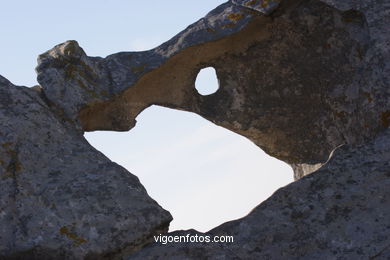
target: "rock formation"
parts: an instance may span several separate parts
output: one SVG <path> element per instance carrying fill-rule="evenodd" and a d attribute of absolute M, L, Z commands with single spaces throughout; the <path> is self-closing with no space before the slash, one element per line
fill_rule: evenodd
<path fill-rule="evenodd" d="M 226 223 L 208 232 L 207 235 L 234 236 L 234 243 L 173 243 L 165 245 L 156 243 L 142 250 L 128 259 L 209 259 L 264 259 L 390 259 L 390 150 L 390 129 L 385 133 L 372 141 L 361 146 L 353 148 L 347 145 L 336 150 L 329 162 L 319 170 L 277 191 L 267 200 L 254 209 L 249 215 L 241 219 Z M 171 232 L 170 235 L 193 234 L 200 234 L 193 231 Z"/>
<path fill-rule="evenodd" d="M 389 196 L 390 126 L 390 1 L 358 0 L 232 0 L 220 6 L 164 44 L 150 51 L 117 53 L 104 58 L 88 56 L 75 41 L 68 41 L 39 56 L 37 69 L 39 86 L 32 88 L 16 87 L 2 77 L 0 81 L 0 115 L 2 124 L 0 130 L 1 222 L 0 241 L 0 257 L 17 258 L 111 259 L 129 258 L 133 259 L 197 259 L 201 258 L 244 259 L 383 259 L 390 256 L 390 200 Z M 209 234 L 227 234 L 235 236 L 235 244 L 174 244 L 168 245 L 153 244 L 139 250 L 151 242 L 153 235 L 166 233 L 171 216 L 149 197 L 137 178 L 109 160 L 89 145 L 82 136 L 83 132 L 99 130 L 126 131 L 134 127 L 136 115 L 152 104 L 194 112 L 219 125 L 247 137 L 269 154 L 288 163 L 293 167 L 297 181 L 281 189 L 242 219 L 227 223 L 211 230 Z M 209 65 L 216 69 L 220 87 L 216 93 L 204 96 L 197 93 L 194 84 L 198 72 Z"/>
<path fill-rule="evenodd" d="M 83 137 L 82 133 L 75 128 L 72 123 L 58 113 L 49 105 L 39 87 L 34 88 L 16 87 L 0 76 L 0 122 L 2 122 L 0 132 L 0 210 L 0 259 L 6 256 L 12 259 L 96 259 L 102 257 L 112 257 L 132 252 L 152 240 L 152 236 L 161 232 L 167 232 L 171 216 L 149 197 L 137 178 L 93 148 Z"/>

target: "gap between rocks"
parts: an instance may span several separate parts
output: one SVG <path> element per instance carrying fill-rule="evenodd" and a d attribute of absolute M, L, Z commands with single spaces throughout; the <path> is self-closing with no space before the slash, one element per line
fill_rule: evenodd
<path fill-rule="evenodd" d="M 138 176 L 152 198 L 158 199 L 158 203 L 172 214 L 174 219 L 171 223 L 170 231 L 185 229 L 194 229 L 204 232 L 225 222 L 245 216 L 262 201 L 268 198 L 277 189 L 293 181 L 291 168 L 283 162 L 269 156 L 246 138 L 214 124 L 193 113 L 174 110 L 156 106 L 152 106 L 141 113 L 137 118 L 137 126 L 130 131 L 125 133 L 111 132 L 98 132 L 86 133 L 85 136 L 91 144 L 112 160 L 126 168 L 132 173 Z"/>

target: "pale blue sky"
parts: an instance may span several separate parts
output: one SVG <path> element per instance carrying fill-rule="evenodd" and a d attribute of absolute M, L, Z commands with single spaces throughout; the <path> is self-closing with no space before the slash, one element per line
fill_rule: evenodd
<path fill-rule="evenodd" d="M 104 153 L 112 160 L 125 167 L 131 172 L 139 177 L 151 196 L 172 213 L 174 220 L 171 225 L 171 230 L 194 228 L 204 232 L 222 223 L 246 215 L 250 210 L 272 194 L 276 189 L 292 181 L 292 171 L 286 164 L 268 156 L 246 138 L 214 125 L 195 114 L 153 106 L 139 115 L 137 126 L 129 132 L 124 133 L 106 132 L 97 132 L 85 134 L 91 144 Z M 27 1 L 14 0 L 2 2 L 0 13 L 0 74 L 11 80 L 14 84 L 30 86 L 37 84 L 34 70 L 37 56 L 57 44 L 75 38 L 90 56 L 104 56 L 121 51 L 145 50 L 156 46 L 169 39 L 190 24 L 201 18 L 209 11 L 225 1 L 217 0 L 183 1 L 173 0 L 159 1 L 101 0 L 65 1 Z M 198 83 L 204 87 L 212 87 L 213 82 L 212 73 L 207 73 Z"/>

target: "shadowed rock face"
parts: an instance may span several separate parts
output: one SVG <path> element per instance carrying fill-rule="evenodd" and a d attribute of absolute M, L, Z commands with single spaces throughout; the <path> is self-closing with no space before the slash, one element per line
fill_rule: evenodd
<path fill-rule="evenodd" d="M 15 86 L 0 76 L 0 229 L 0 259 L 61 259 L 99 259 L 103 257 L 113 258 L 133 251 L 152 241 L 152 236 L 161 232 L 167 232 L 171 216 L 149 197 L 137 178 L 93 148 L 75 128 L 72 123 L 54 113 L 39 93 L 39 89 L 32 89 Z"/>
<path fill-rule="evenodd" d="M 131 257 L 137 259 L 193 259 L 206 258 L 239 259 L 385 259 L 390 257 L 389 245 L 390 235 L 389 163 L 390 89 L 390 21 L 388 1 L 286 0 L 232 0 L 220 6 L 163 45 L 149 51 L 116 53 L 105 58 L 87 56 L 76 41 L 68 41 L 39 56 L 37 70 L 40 86 L 32 89 L 14 86 L 0 77 L 0 209 L 0 257 L 87 259 Z M 247 137 L 268 153 L 290 164 L 294 169 L 296 182 L 280 190 L 242 219 L 224 224 L 209 233 L 235 235 L 235 244 L 182 245 L 172 244 L 168 246 L 153 244 L 135 254 L 131 254 L 151 242 L 153 235 L 167 232 L 171 216 L 149 197 L 137 178 L 109 160 L 90 146 L 82 136 L 83 131 L 105 130 L 126 131 L 134 127 L 136 115 L 152 104 L 194 112 L 215 123 Z M 216 93 L 206 96 L 198 95 L 194 85 L 198 72 L 209 65 L 216 69 L 220 87 Z M 344 144 L 330 157 L 331 151 Z"/>

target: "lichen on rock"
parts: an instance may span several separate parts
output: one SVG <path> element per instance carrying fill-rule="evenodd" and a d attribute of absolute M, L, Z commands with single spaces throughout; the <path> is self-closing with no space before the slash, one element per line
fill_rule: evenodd
<path fill-rule="evenodd" d="M 211 258 L 232 259 L 386 259 L 390 257 L 389 245 L 390 235 L 389 161 L 390 89 L 390 26 L 389 5 L 386 1 L 330 0 L 233 0 L 221 5 L 165 43 L 149 51 L 116 53 L 105 58 L 88 56 L 76 41 L 67 41 L 39 56 L 37 71 L 40 85 L 32 88 L 18 87 L 0 76 L 0 227 L 0 258 L 53 259 L 188 259 Z M 235 235 L 236 243 L 228 246 L 222 244 L 168 245 L 151 244 L 153 235 L 166 234 L 172 216 L 150 198 L 138 179 L 91 147 L 83 137 L 83 132 L 99 130 L 127 131 L 136 125 L 135 117 L 143 110 L 153 104 L 194 112 L 216 124 L 245 136 L 269 154 L 288 163 L 293 167 L 297 181 L 279 190 L 244 218 L 221 225 L 207 233 L 213 235 Z M 214 67 L 221 86 L 215 94 L 204 96 L 197 93 L 194 85 L 197 74 L 204 67 Z"/>
<path fill-rule="evenodd" d="M 15 86 L 0 76 L 0 119 L 2 123 L 0 131 L 0 210 L 0 259 L 83 259 L 91 255 L 101 258 L 105 256 L 118 257 L 124 254 L 128 254 L 152 241 L 152 236 L 162 232 L 167 232 L 171 215 L 150 198 L 137 178 L 93 148 L 84 138 L 79 129 L 53 112 L 52 108 L 35 89 Z"/>

